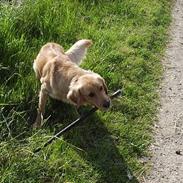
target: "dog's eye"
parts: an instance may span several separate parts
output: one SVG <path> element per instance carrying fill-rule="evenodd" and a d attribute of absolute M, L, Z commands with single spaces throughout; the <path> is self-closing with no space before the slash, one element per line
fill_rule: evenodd
<path fill-rule="evenodd" d="M 94 97 L 96 95 L 92 92 L 90 92 L 88 96 L 90 97 Z"/>
<path fill-rule="evenodd" d="M 99 89 L 101 92 L 103 89 L 103 87 L 101 85 Z"/>

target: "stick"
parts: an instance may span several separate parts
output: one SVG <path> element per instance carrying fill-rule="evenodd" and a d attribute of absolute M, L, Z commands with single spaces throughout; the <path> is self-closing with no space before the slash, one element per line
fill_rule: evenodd
<path fill-rule="evenodd" d="M 33 153 L 37 153 L 38 152 L 43 148 L 47 146 L 52 143 L 52 141 L 59 137 L 60 136 L 65 132 L 69 130 L 78 124 L 83 121 L 87 118 L 93 113 L 99 109 L 97 107 L 93 107 L 92 109 L 85 114 L 81 116 L 73 122 L 71 123 L 63 129 L 56 134 L 45 143 L 42 147 L 38 147 L 37 149 L 33 151 Z M 119 96 L 122 92 L 121 90 L 117 90 L 110 98 L 112 99 Z"/>

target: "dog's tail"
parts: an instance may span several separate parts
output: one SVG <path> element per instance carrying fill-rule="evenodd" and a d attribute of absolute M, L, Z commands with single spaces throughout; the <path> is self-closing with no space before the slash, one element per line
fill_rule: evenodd
<path fill-rule="evenodd" d="M 77 64 L 78 65 L 80 64 L 85 57 L 87 52 L 87 49 L 92 45 L 92 41 L 87 39 L 83 39 L 78 41 L 64 54 L 68 55 L 68 56 L 71 60 L 73 62 Z"/>

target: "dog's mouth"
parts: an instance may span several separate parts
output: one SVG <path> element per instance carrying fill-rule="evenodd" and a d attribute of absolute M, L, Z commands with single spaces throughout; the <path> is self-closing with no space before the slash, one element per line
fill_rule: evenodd
<path fill-rule="evenodd" d="M 106 111 L 110 108 L 111 104 L 111 101 L 109 100 L 104 101 L 101 105 L 95 104 L 93 105 L 96 107 L 102 110 Z"/>

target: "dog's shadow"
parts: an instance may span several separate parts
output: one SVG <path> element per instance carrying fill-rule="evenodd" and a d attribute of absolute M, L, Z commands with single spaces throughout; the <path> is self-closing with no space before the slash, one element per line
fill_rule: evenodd
<path fill-rule="evenodd" d="M 94 168 L 100 174 L 99 178 L 98 183 L 127 183 L 129 182 L 138 183 L 138 181 L 131 172 L 130 168 L 123 157 L 116 145 L 118 139 L 114 139 L 112 135 L 108 130 L 97 114 L 98 113 L 94 113 L 86 120 L 70 131 L 63 135 L 64 140 L 76 147 L 83 150 L 78 152 L 82 158 L 90 162 Z M 77 116 L 74 114 L 73 119 Z M 67 113 L 63 116 L 68 115 Z M 62 104 L 61 105 L 63 108 Z"/>

